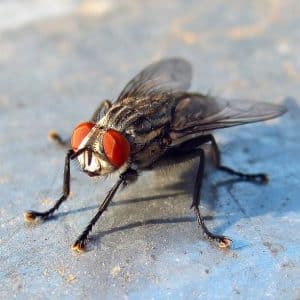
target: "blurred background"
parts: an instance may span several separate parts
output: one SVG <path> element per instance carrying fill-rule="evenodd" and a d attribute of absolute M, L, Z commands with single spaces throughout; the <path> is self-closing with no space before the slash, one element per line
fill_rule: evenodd
<path fill-rule="evenodd" d="M 53 298 L 75 299 L 80 297 L 108 299 L 114 298 L 129 299 L 241 299 L 296 299 L 300 298 L 299 157 L 300 99 L 299 94 L 300 72 L 300 3 L 295 0 L 140 1 L 52 0 L 2 1 L 0 5 L 0 256 L 0 295 L 2 299 Z M 67 138 L 77 123 L 88 119 L 102 99 L 115 99 L 128 81 L 145 66 L 158 59 L 174 56 L 185 57 L 194 67 L 193 90 L 226 98 L 243 98 L 247 101 L 260 100 L 287 105 L 289 112 L 281 118 L 264 123 L 228 129 L 216 133 L 225 164 L 244 171 L 267 172 L 271 182 L 264 186 L 232 181 L 230 177 L 216 172 L 207 172 L 202 193 L 203 211 L 208 217 L 207 224 L 214 231 L 231 237 L 234 242 L 231 250 L 223 252 L 203 239 L 190 206 L 196 162 L 176 165 L 166 170 L 143 173 L 136 183 L 118 193 L 114 202 L 94 228 L 87 253 L 80 255 L 73 254 L 69 247 L 94 214 L 97 207 L 115 180 L 115 176 L 102 180 L 91 180 L 74 168 L 72 172 L 72 195 L 53 220 L 36 226 L 26 226 L 23 221 L 23 211 L 27 209 L 45 210 L 52 205 L 61 192 L 64 150 L 47 140 L 47 133 L 53 128 Z"/>

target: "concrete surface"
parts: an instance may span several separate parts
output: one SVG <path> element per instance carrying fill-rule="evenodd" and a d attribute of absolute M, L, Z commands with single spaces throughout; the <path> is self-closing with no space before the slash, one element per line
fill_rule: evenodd
<path fill-rule="evenodd" d="M 101 299 L 300 299 L 300 251 L 299 158 L 300 98 L 299 94 L 300 72 L 300 30 L 299 22 L 300 6 L 298 0 L 213 1 L 49 1 L 28 1 L 26 6 L 23 1 L 2 1 L 0 7 L 0 53 L 0 213 L 1 219 L 0 262 L 0 299 L 7 299 Z M 103 180 L 91 180 L 74 168 L 72 172 L 72 195 L 53 220 L 36 226 L 25 226 L 22 212 L 27 209 L 47 209 L 61 193 L 64 152 L 47 140 L 47 132 L 54 128 L 67 137 L 78 122 L 88 119 L 102 98 L 115 98 L 128 80 L 143 67 L 154 60 L 170 56 L 181 56 L 191 61 L 194 67 L 193 89 L 226 97 L 254 99 L 286 103 L 290 112 L 280 119 L 261 124 L 229 129 L 217 132 L 225 163 L 245 171 L 259 172 L 266 171 L 270 176 L 271 182 L 265 186 L 233 181 L 224 174 L 208 172 L 203 193 L 203 210 L 211 217 L 207 223 L 214 231 L 230 236 L 234 242 L 232 250 L 222 252 L 203 239 L 190 208 L 194 162 L 171 167 L 167 170 L 147 172 L 133 185 L 117 194 L 114 203 L 95 227 L 89 243 L 89 251 L 82 255 L 73 254 L 69 247 L 93 215 L 97 206 L 114 181 L 114 177 Z M 47 4 L 51 2 L 52 7 L 47 14 Z"/>

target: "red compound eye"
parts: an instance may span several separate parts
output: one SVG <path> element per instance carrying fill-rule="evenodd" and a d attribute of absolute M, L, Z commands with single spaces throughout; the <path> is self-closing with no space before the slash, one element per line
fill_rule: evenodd
<path fill-rule="evenodd" d="M 115 167 L 119 167 L 123 165 L 127 160 L 129 158 L 130 152 L 130 146 L 128 142 L 125 137 L 118 132 L 113 130 L 109 130 L 104 133 L 103 138 L 103 145 L 104 151 L 111 164 L 115 166 Z"/>
<path fill-rule="evenodd" d="M 94 126 L 95 124 L 91 122 L 84 122 L 79 124 L 78 124 L 74 130 L 73 131 L 71 139 L 71 145 L 72 149 L 76 152 L 82 141 L 87 135 Z"/>

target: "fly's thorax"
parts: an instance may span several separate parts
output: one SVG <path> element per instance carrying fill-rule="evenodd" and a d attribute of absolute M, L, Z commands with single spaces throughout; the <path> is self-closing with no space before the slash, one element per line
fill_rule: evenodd
<path fill-rule="evenodd" d="M 172 121 L 172 114 L 176 100 L 172 95 L 146 95 L 145 96 L 124 98 L 121 102 L 113 104 L 103 117 L 98 123 L 98 124 L 104 128 L 111 128 L 119 132 L 122 132 L 130 144 L 131 162 L 136 164 L 142 167 L 151 165 L 155 161 L 164 154 L 169 144 L 168 133 L 171 121 Z"/>
<path fill-rule="evenodd" d="M 73 150 L 76 152 L 83 149 L 83 151 L 77 158 L 82 170 L 91 176 L 99 176 L 111 173 L 125 165 L 129 159 L 130 153 L 130 146 L 126 138 L 120 133 L 111 129 L 105 129 L 97 124 L 86 122 L 78 125 L 73 132 L 71 142 Z"/>

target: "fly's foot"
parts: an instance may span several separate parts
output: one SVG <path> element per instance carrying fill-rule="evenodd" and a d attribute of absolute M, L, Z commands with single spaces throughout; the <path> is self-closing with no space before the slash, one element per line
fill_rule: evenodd
<path fill-rule="evenodd" d="M 267 174 L 261 173 L 263 174 L 258 174 L 258 177 L 261 183 L 266 184 L 269 182 L 269 179 Z"/>
<path fill-rule="evenodd" d="M 85 240 L 79 239 L 71 246 L 71 247 L 74 252 L 81 253 L 85 251 L 86 249 L 85 244 Z"/>
<path fill-rule="evenodd" d="M 25 211 L 24 214 L 24 218 L 26 222 L 32 223 L 32 222 L 36 221 L 36 217 L 37 217 L 36 213 L 32 211 Z"/>
<path fill-rule="evenodd" d="M 243 174 L 242 178 L 246 180 L 260 183 L 265 184 L 267 184 L 269 182 L 269 178 L 268 178 L 267 174 L 261 173 L 257 174 Z"/>
<path fill-rule="evenodd" d="M 222 249 L 225 249 L 230 248 L 231 244 L 232 244 L 232 240 L 229 238 L 225 236 L 221 235 L 216 235 L 210 232 L 205 232 L 205 233 L 209 239 L 217 243 L 218 247 Z"/>
<path fill-rule="evenodd" d="M 229 174 L 237 176 L 243 180 L 255 182 L 266 184 L 269 180 L 267 175 L 263 173 L 253 174 L 249 174 L 236 171 L 233 169 L 226 166 L 219 166 L 218 169 Z"/>
<path fill-rule="evenodd" d="M 48 132 L 48 137 L 50 140 L 57 141 L 61 141 L 62 139 L 60 135 L 54 130 L 52 130 Z"/>
<path fill-rule="evenodd" d="M 200 213 L 199 207 L 198 206 L 194 206 L 194 210 L 197 217 L 197 220 L 200 227 L 202 228 L 203 232 L 206 236 L 208 238 L 213 241 L 217 242 L 219 248 L 224 249 L 229 248 L 232 242 L 231 239 L 225 236 L 221 235 L 217 235 L 213 233 L 210 231 L 209 230 L 205 224 L 203 218 Z"/>
<path fill-rule="evenodd" d="M 225 236 L 218 236 L 216 239 L 216 240 L 218 243 L 219 248 L 224 249 L 226 249 L 230 247 L 232 243 L 232 240 Z"/>
<path fill-rule="evenodd" d="M 44 221 L 47 217 L 49 217 L 50 214 L 34 211 L 28 211 L 24 212 L 24 218 L 26 222 L 32 223 L 37 221 L 37 219 Z"/>
<path fill-rule="evenodd" d="M 45 214 L 43 213 L 38 212 L 34 211 L 27 211 L 24 213 L 24 217 L 25 221 L 30 222 L 34 222 L 38 219 L 40 219 L 44 220 L 45 218 Z"/>
<path fill-rule="evenodd" d="M 69 144 L 69 142 L 65 141 L 56 131 L 52 130 L 48 132 L 48 138 L 52 141 L 53 141 L 59 145 L 64 146 L 68 146 Z"/>

